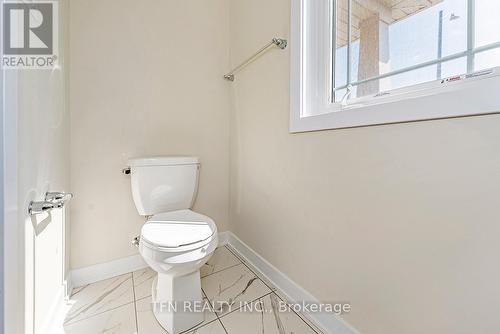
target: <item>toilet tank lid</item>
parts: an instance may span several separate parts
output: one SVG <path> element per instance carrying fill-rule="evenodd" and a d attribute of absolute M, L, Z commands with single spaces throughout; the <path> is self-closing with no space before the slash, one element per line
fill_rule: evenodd
<path fill-rule="evenodd" d="M 198 164 L 200 160 L 196 157 L 188 156 L 151 156 L 149 157 L 145 157 L 133 158 L 128 160 L 128 166 L 132 167 L 137 166 L 162 166 L 183 165 Z"/>

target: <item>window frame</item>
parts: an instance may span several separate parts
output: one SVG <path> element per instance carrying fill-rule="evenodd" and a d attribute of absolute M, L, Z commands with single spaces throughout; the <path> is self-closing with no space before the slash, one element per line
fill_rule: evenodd
<path fill-rule="evenodd" d="M 334 63 L 333 38 L 335 31 L 334 8 L 335 0 L 291 0 L 291 41 L 290 132 L 300 132 L 418 121 L 489 114 L 500 112 L 500 95 L 496 87 L 500 87 L 500 67 L 472 73 L 457 80 L 443 81 L 437 80 L 380 93 L 376 95 L 350 99 L 347 103 L 333 103 Z M 474 39 L 474 32 L 468 29 L 467 50 L 459 54 L 441 58 L 440 62 L 467 56 L 471 60 L 474 54 L 500 47 L 500 42 L 473 49 Z M 426 63 L 393 72 L 392 76 L 396 72 L 401 73 L 431 65 Z M 468 12 L 474 9 L 474 0 L 468 0 Z M 468 15 L 469 25 L 473 24 L 473 15 Z M 473 64 L 468 60 L 468 72 Z M 391 76 L 385 73 L 383 77 Z"/>

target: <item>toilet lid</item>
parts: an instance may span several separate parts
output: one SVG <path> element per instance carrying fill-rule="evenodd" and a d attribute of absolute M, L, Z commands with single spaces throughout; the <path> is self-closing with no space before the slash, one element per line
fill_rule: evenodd
<path fill-rule="evenodd" d="M 175 248 L 197 243 L 210 238 L 216 231 L 215 223 L 208 217 L 189 210 L 180 210 L 176 211 L 163 213 L 152 216 L 150 220 L 142 227 L 141 234 L 141 239 L 154 246 L 169 248 Z"/>

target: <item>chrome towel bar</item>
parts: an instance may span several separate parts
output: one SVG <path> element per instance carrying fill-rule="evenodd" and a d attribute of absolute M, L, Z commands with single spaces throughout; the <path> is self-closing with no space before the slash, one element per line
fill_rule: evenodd
<path fill-rule="evenodd" d="M 269 43 L 264 46 L 251 56 L 224 76 L 224 80 L 225 79 L 229 81 L 234 81 L 235 77 L 234 75 L 240 70 L 255 60 L 262 54 L 271 48 L 271 47 L 276 46 L 282 50 L 286 48 L 287 46 L 287 41 L 286 39 L 278 38 L 273 38 Z"/>
<path fill-rule="evenodd" d="M 35 215 L 52 210 L 52 209 L 61 208 L 65 205 L 65 203 L 73 197 L 73 193 L 57 192 L 47 192 L 45 195 L 45 200 L 41 201 L 30 201 L 28 208 L 28 215 Z"/>

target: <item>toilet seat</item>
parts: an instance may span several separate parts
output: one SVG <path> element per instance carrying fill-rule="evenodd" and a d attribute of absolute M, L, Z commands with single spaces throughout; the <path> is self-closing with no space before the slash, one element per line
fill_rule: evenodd
<path fill-rule="evenodd" d="M 167 251 L 183 251 L 202 247 L 210 242 L 216 234 L 217 230 L 216 226 L 212 219 L 208 217 L 190 210 L 176 210 L 178 211 L 167 212 L 154 215 L 148 220 L 142 228 L 140 242 L 149 248 L 157 249 Z"/>

